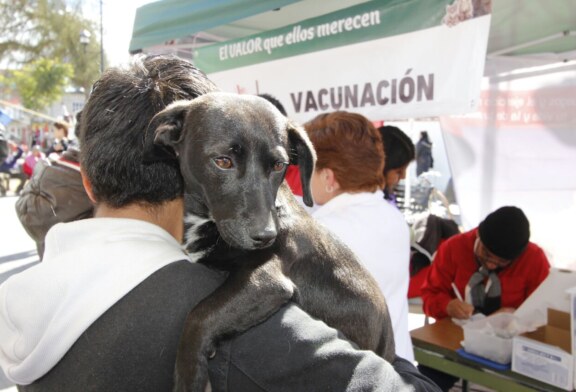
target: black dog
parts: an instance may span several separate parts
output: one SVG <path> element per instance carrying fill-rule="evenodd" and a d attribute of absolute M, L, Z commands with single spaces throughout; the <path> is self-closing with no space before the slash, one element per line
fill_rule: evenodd
<path fill-rule="evenodd" d="M 267 101 L 259 97 L 222 93 L 210 93 L 190 101 L 176 102 L 157 115 L 150 124 L 149 133 L 154 132 L 155 153 L 170 154 L 179 161 L 186 188 L 186 247 L 193 259 L 215 268 L 230 271 L 224 284 L 192 310 L 187 319 L 178 350 L 175 374 L 175 391 L 202 391 L 207 381 L 207 359 L 220 339 L 244 331 L 270 316 L 283 304 L 292 299 L 311 315 L 338 329 L 361 348 L 372 350 L 389 361 L 393 360 L 395 354 L 392 327 L 385 301 L 376 282 L 347 247 L 319 225 L 300 207 L 283 180 L 287 164 L 298 164 L 301 172 L 305 203 L 311 206 L 310 179 L 314 165 L 315 153 L 303 129 L 295 126 Z"/>

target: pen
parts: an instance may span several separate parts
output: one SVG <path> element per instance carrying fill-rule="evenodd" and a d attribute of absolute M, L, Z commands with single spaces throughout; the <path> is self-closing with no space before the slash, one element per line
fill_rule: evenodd
<path fill-rule="evenodd" d="M 451 284 L 454 292 L 456 296 L 460 301 L 464 302 L 464 301 L 458 289 L 454 283 L 453 281 Z"/>

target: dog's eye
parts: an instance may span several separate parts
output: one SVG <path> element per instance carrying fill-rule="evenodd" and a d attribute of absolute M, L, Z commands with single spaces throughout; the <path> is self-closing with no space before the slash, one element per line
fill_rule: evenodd
<path fill-rule="evenodd" d="M 287 163 L 282 161 L 278 161 L 274 163 L 273 170 L 276 172 L 278 172 L 282 171 L 286 168 L 287 164 Z"/>
<path fill-rule="evenodd" d="M 233 166 L 232 160 L 230 158 L 226 157 L 217 157 L 219 158 L 215 158 L 214 161 L 217 166 L 222 169 L 231 169 Z"/>

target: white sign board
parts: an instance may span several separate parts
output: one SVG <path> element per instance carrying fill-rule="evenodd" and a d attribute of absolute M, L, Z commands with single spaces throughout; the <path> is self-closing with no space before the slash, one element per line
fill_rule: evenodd
<path fill-rule="evenodd" d="M 485 58 L 490 18 L 486 10 L 469 10 L 467 20 L 454 24 L 445 0 L 432 0 L 418 6 L 413 2 L 392 7 L 381 2 L 370 2 L 263 34 L 199 49 L 194 60 L 222 90 L 249 94 L 268 93 L 279 99 L 287 110 L 290 117 L 302 123 L 321 113 L 342 110 L 358 112 L 373 120 L 418 118 L 471 112 L 477 107 Z"/>

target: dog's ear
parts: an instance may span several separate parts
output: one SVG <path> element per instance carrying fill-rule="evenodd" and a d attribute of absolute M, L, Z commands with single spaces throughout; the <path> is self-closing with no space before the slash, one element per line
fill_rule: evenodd
<path fill-rule="evenodd" d="M 313 206 L 313 201 L 310 183 L 316 159 L 316 153 L 310 140 L 307 135 L 306 131 L 302 127 L 292 123 L 293 122 L 288 122 L 287 128 L 290 147 L 290 164 L 295 164 L 299 166 L 300 176 L 303 192 L 303 198 L 304 204 L 310 207 Z"/>
<path fill-rule="evenodd" d="M 157 114 L 153 117 L 148 126 L 145 137 L 144 156 L 144 162 L 152 162 L 166 160 L 177 160 L 177 154 L 174 146 L 181 140 L 184 121 L 190 105 L 190 101 L 178 101 L 173 103 Z"/>

